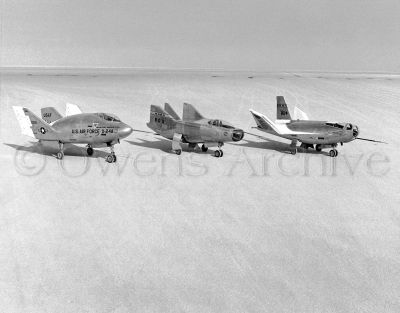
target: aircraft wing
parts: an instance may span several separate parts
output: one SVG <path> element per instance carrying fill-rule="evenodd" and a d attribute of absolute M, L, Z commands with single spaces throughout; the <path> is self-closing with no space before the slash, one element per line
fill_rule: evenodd
<path fill-rule="evenodd" d="M 82 112 L 78 106 L 74 104 L 68 103 L 66 103 L 66 114 L 64 115 L 69 116 L 79 114 L 83 113 Z"/>

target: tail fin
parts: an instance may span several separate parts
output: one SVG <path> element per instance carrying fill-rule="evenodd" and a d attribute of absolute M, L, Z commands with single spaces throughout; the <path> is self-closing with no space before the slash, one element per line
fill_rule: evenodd
<path fill-rule="evenodd" d="M 256 121 L 257 127 L 263 130 L 270 132 L 278 133 L 278 128 L 277 130 L 273 122 L 268 119 L 263 115 L 255 111 L 251 110 L 250 111 L 251 113 L 255 121 Z"/>
<path fill-rule="evenodd" d="M 40 140 L 50 140 L 48 141 L 59 140 L 56 132 L 51 126 L 31 112 L 31 111 L 26 108 L 14 106 L 13 108 L 17 119 L 20 125 L 22 134 L 24 134 Z"/>
<path fill-rule="evenodd" d="M 54 107 L 45 107 L 47 108 L 42 108 L 41 111 L 42 119 L 49 124 L 63 117 L 62 116 Z"/>
<path fill-rule="evenodd" d="M 180 117 L 179 116 L 168 103 L 165 103 L 164 106 L 164 110 L 176 120 L 180 120 Z"/>
<path fill-rule="evenodd" d="M 295 107 L 294 110 L 294 120 L 309 120 L 309 119 L 306 113 L 301 110 L 297 107 Z"/>
<path fill-rule="evenodd" d="M 188 103 L 184 103 L 183 106 L 183 115 L 182 119 L 185 120 L 196 120 L 203 119 L 203 117 L 194 107 L 194 106 Z"/>
<path fill-rule="evenodd" d="M 147 125 L 149 128 L 157 132 L 165 131 L 174 127 L 176 123 L 176 120 L 172 117 L 165 111 L 159 106 L 153 105 L 151 105 L 150 110 L 150 119 Z"/>
<path fill-rule="evenodd" d="M 277 120 L 291 120 L 291 118 L 287 105 L 283 96 L 277 96 Z"/>
<path fill-rule="evenodd" d="M 68 103 L 66 105 L 66 111 L 65 115 L 68 116 L 72 115 L 81 114 L 82 112 L 78 106 L 74 104 Z"/>

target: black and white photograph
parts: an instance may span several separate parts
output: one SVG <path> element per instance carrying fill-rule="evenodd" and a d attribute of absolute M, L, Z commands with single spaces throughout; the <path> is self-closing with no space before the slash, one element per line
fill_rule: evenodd
<path fill-rule="evenodd" d="M 0 0 L 0 311 L 6 313 L 129 313 L 133 312 L 238 313 L 400 313 L 400 2 L 396 0 L 185 0 Z"/>

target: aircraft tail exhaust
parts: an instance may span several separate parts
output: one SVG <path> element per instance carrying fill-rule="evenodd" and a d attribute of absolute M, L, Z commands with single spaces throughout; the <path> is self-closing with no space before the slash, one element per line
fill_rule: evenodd
<path fill-rule="evenodd" d="M 42 108 L 41 111 L 42 119 L 49 124 L 53 123 L 53 122 L 62 118 L 63 116 L 53 107 L 45 107 L 47 108 Z"/>
<path fill-rule="evenodd" d="M 55 141 L 58 140 L 57 132 L 48 124 L 43 120 L 32 113 L 29 109 L 23 107 L 15 106 L 14 105 L 13 109 L 21 128 L 21 133 L 28 136 L 41 140 Z"/>
<path fill-rule="evenodd" d="M 277 96 L 277 120 L 291 120 L 291 118 L 287 105 L 283 96 Z"/>

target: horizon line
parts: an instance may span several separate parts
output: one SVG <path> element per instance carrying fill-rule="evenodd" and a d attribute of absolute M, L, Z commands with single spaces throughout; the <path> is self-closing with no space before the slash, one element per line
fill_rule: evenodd
<path fill-rule="evenodd" d="M 267 74 L 276 73 L 282 74 L 283 73 L 311 73 L 342 74 L 377 74 L 396 75 L 400 75 L 400 72 L 392 71 L 362 71 L 348 70 L 350 71 L 342 70 L 317 70 L 295 69 L 268 70 L 252 69 L 236 69 L 214 68 L 189 68 L 149 67 L 118 67 L 96 66 L 84 67 L 62 66 L 38 66 L 34 65 L 32 66 L 0 66 L 0 73 L 6 71 L 27 71 L 31 70 L 36 71 L 84 71 L 151 71 L 167 72 L 169 71 L 176 72 L 227 72 L 236 73 L 234 72 L 249 73 L 257 73 L 261 74 L 263 73 Z"/>

